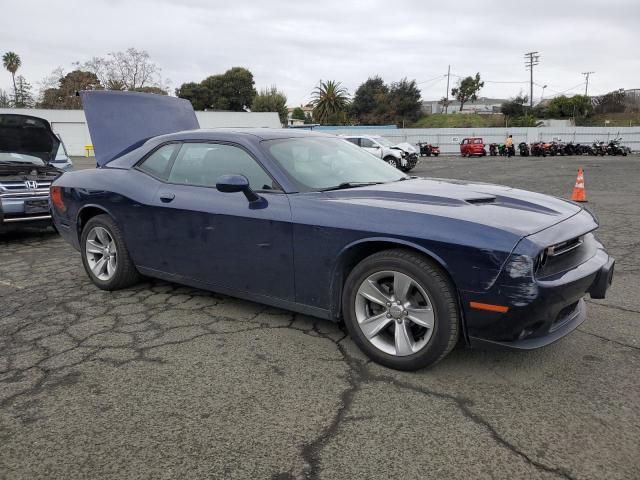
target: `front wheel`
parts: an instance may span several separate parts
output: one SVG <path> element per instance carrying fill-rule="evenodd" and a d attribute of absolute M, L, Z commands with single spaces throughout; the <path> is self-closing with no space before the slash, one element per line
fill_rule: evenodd
<path fill-rule="evenodd" d="M 398 162 L 396 158 L 392 157 L 386 157 L 384 160 L 390 165 L 394 167 L 394 168 L 398 168 Z"/>
<path fill-rule="evenodd" d="M 402 370 L 415 370 L 434 364 L 446 356 L 456 344 L 459 334 L 459 316 L 454 287 L 444 272 L 431 260 L 421 255 L 405 250 L 387 250 L 373 255 L 360 262 L 347 277 L 343 294 L 342 311 L 346 327 L 354 341 L 372 360 L 391 368 Z"/>
<path fill-rule="evenodd" d="M 88 276 L 97 287 L 104 290 L 116 290 L 128 287 L 138 282 L 140 277 L 128 253 L 122 233 L 110 216 L 105 214 L 92 217 L 83 228 L 81 239 L 81 251 L 83 264 Z"/>

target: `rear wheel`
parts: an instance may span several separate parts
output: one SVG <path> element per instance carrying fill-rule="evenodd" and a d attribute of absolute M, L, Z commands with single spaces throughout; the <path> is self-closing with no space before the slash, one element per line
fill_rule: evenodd
<path fill-rule="evenodd" d="M 403 250 L 388 250 L 370 256 L 357 265 L 349 275 L 345 284 L 342 308 L 345 324 L 355 343 L 373 360 L 383 365 L 400 370 L 414 370 L 434 364 L 446 356 L 456 344 L 459 333 L 459 316 L 454 288 L 443 271 L 432 261 L 421 255 Z"/>
<path fill-rule="evenodd" d="M 128 287 L 139 281 L 140 276 L 130 258 L 121 231 L 109 215 L 104 214 L 93 217 L 88 221 L 83 229 L 81 239 L 81 249 L 83 265 L 91 281 L 98 287 L 104 290 L 116 290 Z"/>

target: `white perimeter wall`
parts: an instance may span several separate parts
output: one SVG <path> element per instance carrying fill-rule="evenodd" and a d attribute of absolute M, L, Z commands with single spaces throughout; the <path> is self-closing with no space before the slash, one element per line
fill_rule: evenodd
<path fill-rule="evenodd" d="M 0 114 L 8 113 L 29 115 L 46 119 L 50 122 L 53 131 L 61 136 L 69 154 L 73 156 L 80 156 L 85 154 L 84 146 L 92 143 L 86 124 L 83 110 L 58 110 L 36 109 L 4 109 L 0 109 Z M 239 127 L 266 128 L 281 128 L 278 113 L 268 112 L 195 112 L 201 128 Z"/>
<path fill-rule="evenodd" d="M 593 127 L 553 126 L 552 127 L 510 128 L 443 128 L 421 129 L 366 129 L 362 128 L 352 129 L 348 128 L 322 131 L 323 133 L 365 135 L 379 135 L 386 138 L 395 143 L 407 142 L 413 144 L 425 142 L 440 146 L 443 154 L 459 154 L 459 143 L 466 137 L 483 137 L 485 144 L 502 143 L 508 135 L 513 135 L 514 145 L 523 141 L 529 143 L 536 141 L 550 141 L 555 138 L 567 142 L 571 141 L 575 143 L 592 144 L 596 139 L 606 141 L 618 137 L 622 137 L 622 143 L 628 146 L 635 152 L 640 151 L 640 127 Z"/>
<path fill-rule="evenodd" d="M 577 143 L 591 143 L 597 139 L 605 141 L 621 135 L 623 143 L 635 151 L 640 151 L 640 127 L 590 127 L 552 126 L 554 127 L 508 128 L 462 128 L 404 129 L 380 129 L 370 128 L 324 130 L 323 133 L 335 134 L 380 135 L 396 143 L 407 142 L 413 144 L 420 142 L 429 142 L 440 146 L 443 153 L 459 153 L 459 142 L 466 137 L 482 137 L 486 144 L 503 142 L 510 133 L 516 145 L 523 141 L 529 143 L 540 140 L 550 141 L 554 138 Z M 7 109 L 0 109 L 0 113 L 13 113 L 30 115 L 47 119 L 51 123 L 53 130 L 61 136 L 70 155 L 85 155 L 84 145 L 92 143 L 87 129 L 83 110 Z M 277 112 L 195 112 L 201 128 L 238 127 L 281 128 Z"/>

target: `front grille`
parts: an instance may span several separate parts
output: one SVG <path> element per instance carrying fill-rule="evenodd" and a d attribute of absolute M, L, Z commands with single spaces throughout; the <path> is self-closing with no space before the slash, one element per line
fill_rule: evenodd
<path fill-rule="evenodd" d="M 592 233 L 588 234 L 555 244 L 545 249 L 540 255 L 536 261 L 536 277 L 542 278 L 574 268 L 592 257 L 596 251 L 596 242 Z"/>
<path fill-rule="evenodd" d="M 49 196 L 49 188 L 52 182 L 48 180 L 39 180 L 37 181 L 33 181 L 33 183 L 24 181 L 8 181 L 0 182 L 0 198 L 17 198 L 39 196 Z"/>

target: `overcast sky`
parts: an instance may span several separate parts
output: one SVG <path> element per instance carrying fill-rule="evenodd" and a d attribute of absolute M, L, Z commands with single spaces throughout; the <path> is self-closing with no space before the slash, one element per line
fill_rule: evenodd
<path fill-rule="evenodd" d="M 131 47 L 147 50 L 170 82 L 171 91 L 185 81 L 196 81 L 238 65 L 252 70 L 257 88 L 275 85 L 287 94 L 290 107 L 306 102 L 319 79 L 341 81 L 351 93 L 368 77 L 377 74 L 390 82 L 406 77 L 419 82 L 424 100 L 440 99 L 445 93 L 447 64 L 454 75 L 466 76 L 479 71 L 486 83 L 481 96 L 506 98 L 528 90 L 528 73 L 525 69 L 523 53 L 534 50 L 540 51 L 540 64 L 534 71 L 534 82 L 547 86 L 545 98 L 563 92 L 584 92 L 584 78 L 580 72 L 593 71 L 588 92 L 596 94 L 619 88 L 640 88 L 639 28 L 640 0 L 566 0 L 523 2 L 461 0 L 432 2 L 416 0 L 360 1 L 306 0 L 231 1 L 203 0 L 22 0 L 4 3 L 0 31 L 0 53 L 13 50 L 23 58 L 21 72 L 34 87 L 57 66 L 72 71 L 72 63 Z M 8 90 L 11 84 L 9 72 L 1 71 L 0 88 Z M 536 85 L 533 98 L 538 100 L 543 90 Z"/>

